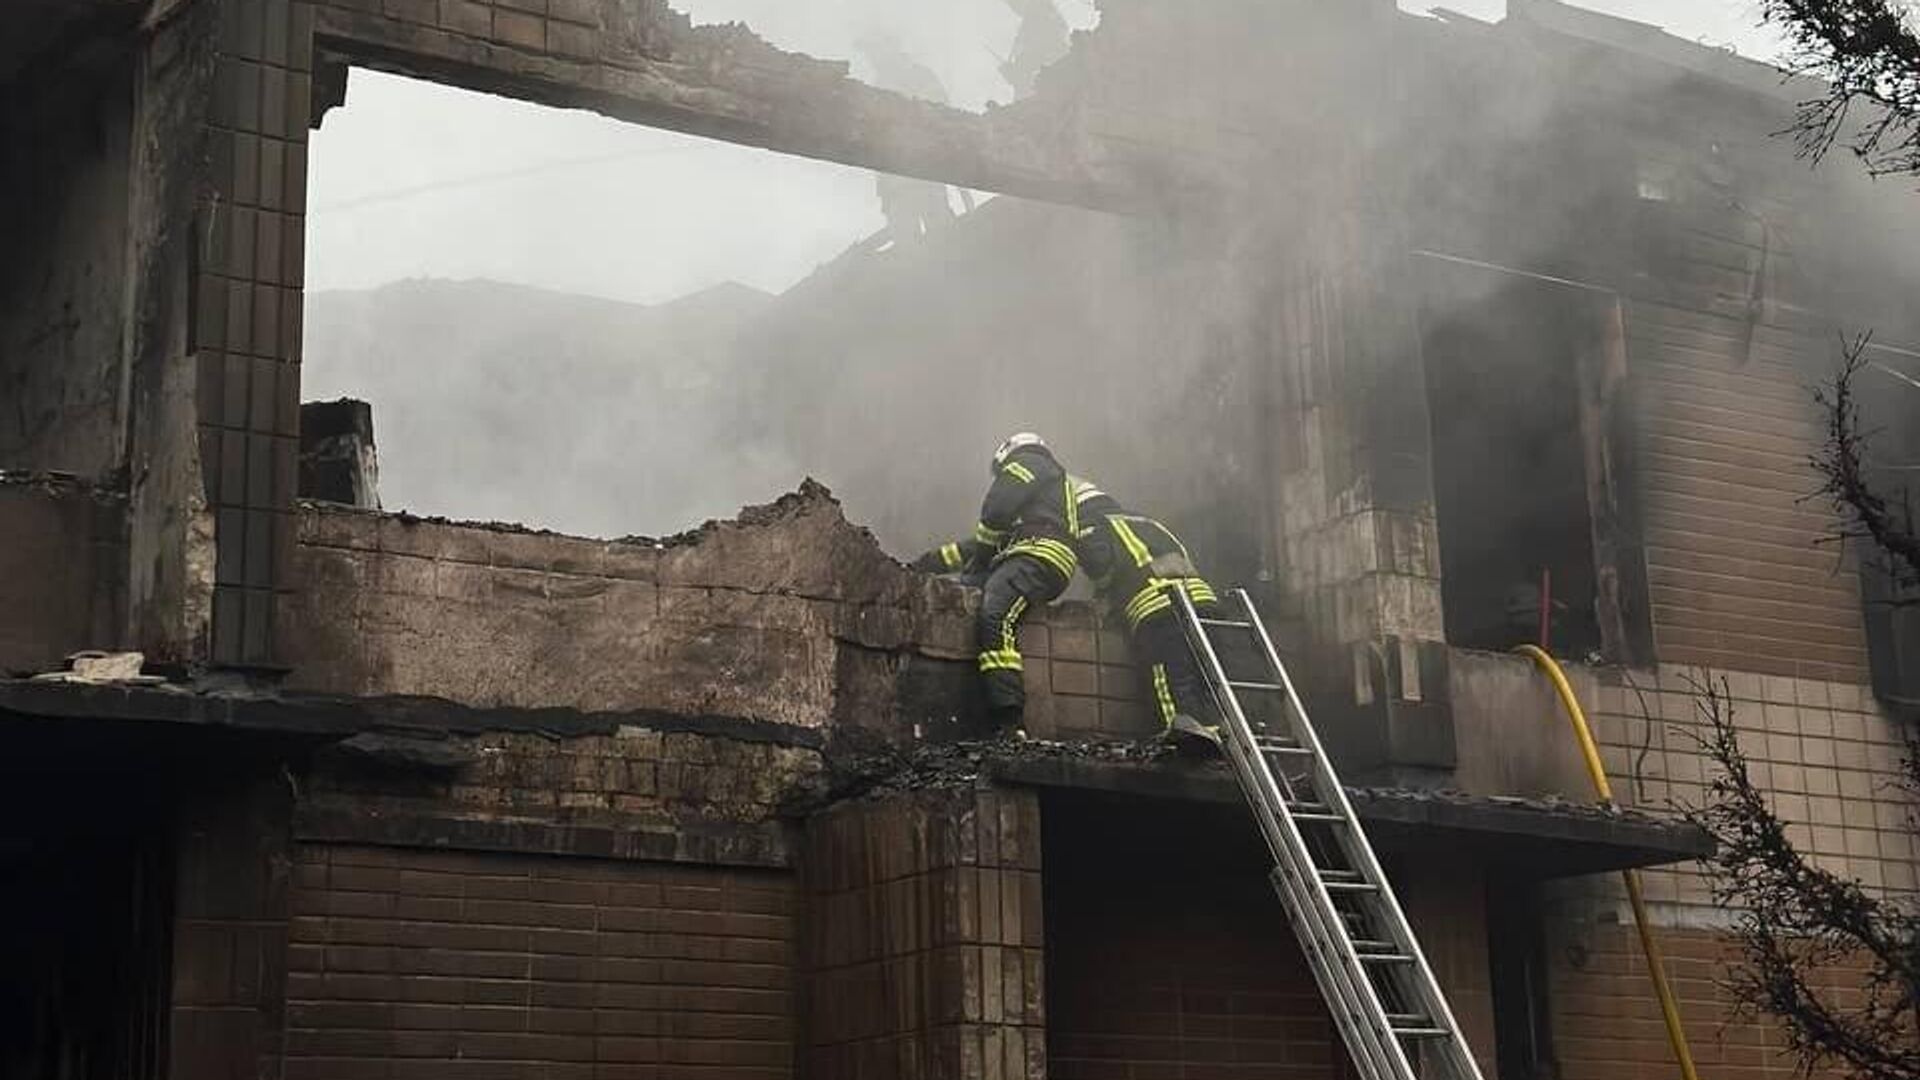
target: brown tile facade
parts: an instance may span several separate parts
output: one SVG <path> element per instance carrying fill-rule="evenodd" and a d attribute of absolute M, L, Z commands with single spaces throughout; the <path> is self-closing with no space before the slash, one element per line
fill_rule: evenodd
<path fill-rule="evenodd" d="M 1750 325 L 1729 316 L 1648 301 L 1633 303 L 1628 319 L 1630 359 L 1639 397 L 1647 563 L 1656 646 L 1661 661 L 1722 667 L 1773 675 L 1861 683 L 1868 679 L 1859 582 L 1842 551 L 1824 542 L 1839 526 L 1824 504 L 1805 498 L 1819 487 L 1807 461 L 1819 443 L 1820 418 L 1807 392 L 1833 352 L 1829 333 Z"/>
<path fill-rule="evenodd" d="M 512 855 L 442 853 L 336 845 L 304 845 L 297 850 L 287 989 L 286 1078 L 451 1077 L 707 1078 L 711 1080 L 771 1080 L 794 1075 L 792 878 L 784 873 Z"/>
<path fill-rule="evenodd" d="M 899 1078 L 903 1080 L 1043 1080 L 1047 1075 L 1047 1025 L 1039 806 L 1032 792 L 972 790 L 905 795 L 836 808 L 808 822 L 802 867 L 806 883 L 807 1073 L 818 1080 Z"/>
<path fill-rule="evenodd" d="M 1554 924 L 1549 930 L 1550 990 L 1553 1007 L 1555 1053 L 1563 1080 L 1668 1080 L 1676 1074 L 1671 1048 L 1650 984 L 1637 936 L 1630 925 L 1581 921 Z M 1733 957 L 1725 938 L 1710 929 L 1666 929 L 1661 937 L 1670 982 L 1678 999 L 1691 1050 L 1700 1073 L 1721 1080 L 1784 1080 L 1801 1075 L 1779 1029 L 1770 1022 L 1736 1015 L 1736 1002 L 1722 983 L 1726 964 Z M 1815 973 L 1812 982 L 1818 992 L 1829 993 L 1858 985 L 1860 970 L 1837 968 Z"/>
<path fill-rule="evenodd" d="M 279 657 L 272 633 L 276 606 L 291 587 L 290 566 L 297 526 L 292 513 L 298 451 L 299 365 L 302 341 L 307 142 L 312 80 L 312 5 L 294 0 L 222 0 L 215 76 L 205 130 L 208 158 L 203 212 L 207 219 L 205 248 L 192 265 L 189 346 L 197 366 L 198 442 L 206 499 L 213 513 L 215 544 L 212 659 L 221 664 L 272 665 Z"/>
<path fill-rule="evenodd" d="M 1190 808 L 1131 801 L 1068 802 L 1065 797 L 1047 804 L 1047 897 L 1050 1067 L 1056 1080 L 1234 1080 L 1257 1077 L 1330 1078 L 1345 1064 L 1345 1054 L 1277 900 L 1260 872 L 1265 857 L 1252 830 L 1226 815 L 1204 816 Z"/>

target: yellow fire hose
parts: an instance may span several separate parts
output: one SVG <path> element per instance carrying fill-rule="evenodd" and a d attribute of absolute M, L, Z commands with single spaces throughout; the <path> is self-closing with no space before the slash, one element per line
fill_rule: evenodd
<path fill-rule="evenodd" d="M 1684 1080 L 1698 1080 L 1676 1002 L 1667 978 L 1658 944 L 1648 920 L 1638 873 L 1632 868 L 1621 871 L 1641 944 L 1660 1005 L 1668 1037 Z M 1532 659 L 1551 680 L 1571 723 L 1601 804 L 1610 808 L 1613 804 L 1613 795 L 1597 745 L 1583 711 L 1561 667 L 1549 653 L 1534 645 L 1522 645 L 1516 651 Z"/>

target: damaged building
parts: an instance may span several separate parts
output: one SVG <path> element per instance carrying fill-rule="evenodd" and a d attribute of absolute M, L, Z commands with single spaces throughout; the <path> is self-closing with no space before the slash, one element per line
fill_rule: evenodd
<path fill-rule="evenodd" d="M 373 68 L 1002 195 L 906 250 L 848 256 L 789 293 L 765 397 L 815 416 L 820 470 L 863 492 L 884 486 L 826 442 L 863 404 L 807 398 L 826 364 L 933 385 L 957 351 L 1084 411 L 1038 418 L 1113 484 L 1181 524 L 1217 579 L 1245 583 L 1265 611 L 1488 1078 L 1670 1076 L 1670 1053 L 1614 870 L 1640 866 L 1702 1073 L 1723 1080 L 1792 1075 L 1779 1031 L 1738 1015 L 1718 978 L 1728 923 L 1697 866 L 1709 842 L 1674 811 L 1705 796 L 1694 679 L 1723 674 L 1779 812 L 1819 860 L 1888 894 L 1912 894 L 1920 857 L 1894 777 L 1920 669 L 1907 616 L 1866 601 L 1882 587 L 1806 493 L 1823 420 L 1805 389 L 1832 374 L 1836 329 L 1874 329 L 1882 371 L 1920 372 L 1913 196 L 1798 163 L 1774 136 L 1803 92 L 1766 67 L 1553 0 L 1516 0 L 1504 22 L 1408 16 L 1389 4 L 1101 2 L 1102 18 L 1013 105 L 971 114 L 861 85 L 841 65 L 775 50 L 741 26 L 698 27 L 659 0 L 28 0 L 0 51 L 0 116 L 4 235 L 14 256 L 0 275 L 0 882 L 0 1077 L 363 1078 L 1219 1078 L 1351 1076 L 1338 1033 L 1267 881 L 1268 857 L 1224 768 L 1159 750 L 1120 632 L 1086 603 L 1059 603 L 1025 628 L 1028 739 L 988 739 L 973 673 L 972 592 L 908 570 L 817 483 L 677 537 L 596 540 L 379 510 L 365 410 L 301 407 L 306 134 L 343 91 L 348 66 Z M 1598 809 L 1549 683 L 1510 647 L 1543 638 L 1566 662 L 1622 804 Z M 970 451 L 1001 435 L 991 377 L 904 405 L 922 437 Z M 931 287 L 936 256 L 985 285 L 942 295 L 944 316 L 865 349 L 861 321 Z M 900 495 L 901 514 L 935 514 L 979 495 L 941 480 Z M 1206 435 L 1177 454 L 1146 434 L 1178 415 Z M 1045 307 L 1049 335 L 1005 336 L 1013 304 Z M 1123 356 L 1160 360 L 1161 382 L 1100 379 Z"/>

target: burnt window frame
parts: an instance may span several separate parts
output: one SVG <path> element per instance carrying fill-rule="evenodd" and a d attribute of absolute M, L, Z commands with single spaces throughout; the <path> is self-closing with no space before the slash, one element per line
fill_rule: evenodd
<path fill-rule="evenodd" d="M 1581 441 L 1595 593 L 1593 617 L 1598 629 L 1600 662 L 1642 667 L 1655 663 L 1650 594 L 1636 463 L 1635 399 L 1629 375 L 1625 299 L 1614 290 L 1554 275 L 1416 250 L 1414 280 L 1419 282 L 1418 323 L 1422 393 L 1429 410 L 1433 404 L 1429 344 L 1435 326 L 1431 302 L 1444 279 L 1426 275 L 1476 272 L 1503 283 L 1486 291 L 1489 297 L 1520 282 L 1589 298 L 1592 333 L 1573 346 L 1578 431 L 1572 434 Z M 1426 436 L 1430 469 L 1437 467 L 1431 415 Z M 1439 484 L 1433 486 L 1437 531 L 1446 528 L 1439 518 Z M 1441 554 L 1442 602 L 1444 607 L 1446 566 Z M 1448 638 L 1452 647 L 1476 647 Z"/>

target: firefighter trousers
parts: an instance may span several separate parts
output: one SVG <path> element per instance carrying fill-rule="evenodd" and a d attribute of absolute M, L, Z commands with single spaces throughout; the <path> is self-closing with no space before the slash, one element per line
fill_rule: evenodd
<path fill-rule="evenodd" d="M 1163 727 L 1170 727 L 1176 714 L 1184 714 L 1207 726 L 1218 723 L 1199 665 L 1174 612 L 1168 609 L 1146 617 L 1133 630 L 1131 641 L 1136 663 L 1147 675 L 1149 696 Z M 1204 617 L 1210 617 L 1214 604 L 1196 604 L 1196 610 Z"/>
<path fill-rule="evenodd" d="M 1016 636 L 1020 622 L 1032 607 L 1049 603 L 1063 593 L 1068 583 L 1056 568 L 1035 557 L 1013 553 L 995 565 L 986 579 L 976 624 L 979 669 L 983 677 L 988 708 L 1003 726 L 1017 723 L 1025 702 L 1023 663 Z"/>

